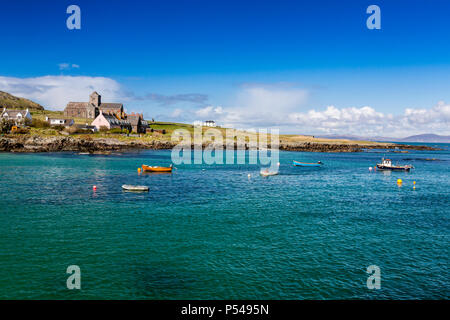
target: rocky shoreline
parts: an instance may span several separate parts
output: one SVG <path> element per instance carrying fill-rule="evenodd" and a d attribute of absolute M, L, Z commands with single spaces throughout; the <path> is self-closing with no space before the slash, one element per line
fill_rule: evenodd
<path fill-rule="evenodd" d="M 72 151 L 86 153 L 108 153 L 118 151 L 148 149 L 172 149 L 176 144 L 169 141 L 162 141 L 154 140 L 149 142 L 137 140 L 131 141 L 122 141 L 112 138 L 105 138 L 87 139 L 62 136 L 46 137 L 26 135 L 5 135 L 0 138 L 0 151 L 5 152 L 28 152 L 32 153 L 41 152 L 55 152 Z M 338 144 L 307 142 L 301 143 L 288 143 L 280 142 L 279 149 L 286 151 L 325 152 L 361 152 L 367 149 L 432 150 L 440 150 L 432 147 L 415 145 L 393 144 L 382 144 L 378 145 L 374 144 L 367 145 L 357 144 Z M 246 149 L 249 149 L 247 144 Z"/>

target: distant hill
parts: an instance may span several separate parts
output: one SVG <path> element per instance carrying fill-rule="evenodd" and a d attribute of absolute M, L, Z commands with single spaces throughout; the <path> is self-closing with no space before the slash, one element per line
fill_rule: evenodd
<path fill-rule="evenodd" d="M 347 140 L 366 141 L 396 141 L 399 139 L 384 137 L 379 136 L 373 137 L 368 137 L 352 135 L 344 135 L 332 134 L 330 135 L 322 135 L 317 137 L 320 138 L 332 139 Z"/>
<path fill-rule="evenodd" d="M 331 139 L 348 140 L 365 140 L 361 137 L 360 137 L 353 135 L 344 135 L 332 134 L 330 135 L 322 135 L 317 137 L 320 138 Z"/>
<path fill-rule="evenodd" d="M 412 142 L 435 143 L 450 143 L 450 136 L 444 136 L 433 134 L 422 134 L 418 135 L 409 136 L 404 138 L 398 138 L 377 136 L 373 137 L 366 137 L 350 135 L 328 135 L 320 136 L 320 138 L 337 139 L 357 140 L 364 141 L 379 141 L 402 142 Z"/>
<path fill-rule="evenodd" d="M 450 143 L 450 136 L 444 136 L 433 134 L 423 134 L 419 135 L 413 135 L 399 140 L 402 142 L 423 142 L 428 143 L 426 142 L 439 143 Z"/>
<path fill-rule="evenodd" d="M 44 110 L 44 107 L 30 100 L 23 98 L 17 97 L 5 92 L 1 91 L 0 92 L 0 108 L 2 109 L 5 107 L 11 109 L 27 109 L 27 107 L 30 111 L 35 110 Z"/>

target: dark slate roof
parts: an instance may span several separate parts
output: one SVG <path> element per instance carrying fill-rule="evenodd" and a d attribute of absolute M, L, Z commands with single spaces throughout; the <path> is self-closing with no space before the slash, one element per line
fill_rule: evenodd
<path fill-rule="evenodd" d="M 79 109 L 83 108 L 83 109 L 87 107 L 88 107 L 89 103 L 87 102 L 69 102 L 66 107 L 67 108 L 81 108 Z"/>
<path fill-rule="evenodd" d="M 115 117 L 115 116 L 107 114 L 103 114 L 103 115 L 108 122 L 112 125 L 130 125 L 130 122 L 126 120 L 120 120 Z"/>
<path fill-rule="evenodd" d="M 118 109 L 123 108 L 123 104 L 119 103 L 101 103 L 99 106 L 100 109 Z"/>
<path fill-rule="evenodd" d="M 140 116 L 138 115 L 127 115 L 127 119 L 130 123 L 133 126 L 137 126 L 139 124 Z"/>

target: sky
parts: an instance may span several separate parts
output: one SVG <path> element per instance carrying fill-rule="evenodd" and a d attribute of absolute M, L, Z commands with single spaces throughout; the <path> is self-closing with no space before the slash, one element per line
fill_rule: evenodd
<path fill-rule="evenodd" d="M 331 1 L 319 0 L 314 1 L 192 0 L 178 1 L 66 0 L 17 0 L 0 2 L 0 90 L 31 99 L 52 110 L 63 110 L 68 101 L 87 101 L 90 93 L 95 90 L 101 94 L 103 102 L 122 102 L 127 112 L 142 112 L 146 118 L 162 121 L 192 122 L 196 120 L 215 120 L 220 126 L 240 128 L 279 128 L 281 133 L 324 135 L 333 134 L 344 135 L 403 137 L 415 134 L 430 133 L 450 135 L 450 0 Z M 80 29 L 69 30 L 66 23 L 71 14 L 66 12 L 69 5 L 77 5 L 81 10 Z M 380 7 L 380 29 L 368 29 L 366 22 L 371 15 L 365 11 L 371 4 Z"/>

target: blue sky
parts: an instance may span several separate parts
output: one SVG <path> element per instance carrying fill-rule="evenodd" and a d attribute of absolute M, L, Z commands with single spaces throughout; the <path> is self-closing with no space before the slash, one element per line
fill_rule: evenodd
<path fill-rule="evenodd" d="M 92 88 L 100 92 L 104 101 L 123 101 L 128 111 L 138 111 L 160 120 L 187 121 L 213 119 L 224 125 L 239 127 L 278 127 L 284 132 L 316 134 L 347 133 L 379 134 L 386 136 L 431 132 L 449 134 L 450 70 L 450 1 L 429 1 L 400 0 L 380 1 L 169 1 L 79 1 L 18 1 L 0 3 L 0 31 L 3 47 L 0 51 L 0 89 L 31 98 L 53 109 L 62 109 L 69 100 L 85 101 Z M 81 9 L 81 30 L 69 30 L 66 26 L 66 7 L 76 3 Z M 366 8 L 373 3 L 381 8 L 381 30 L 368 30 Z"/>

